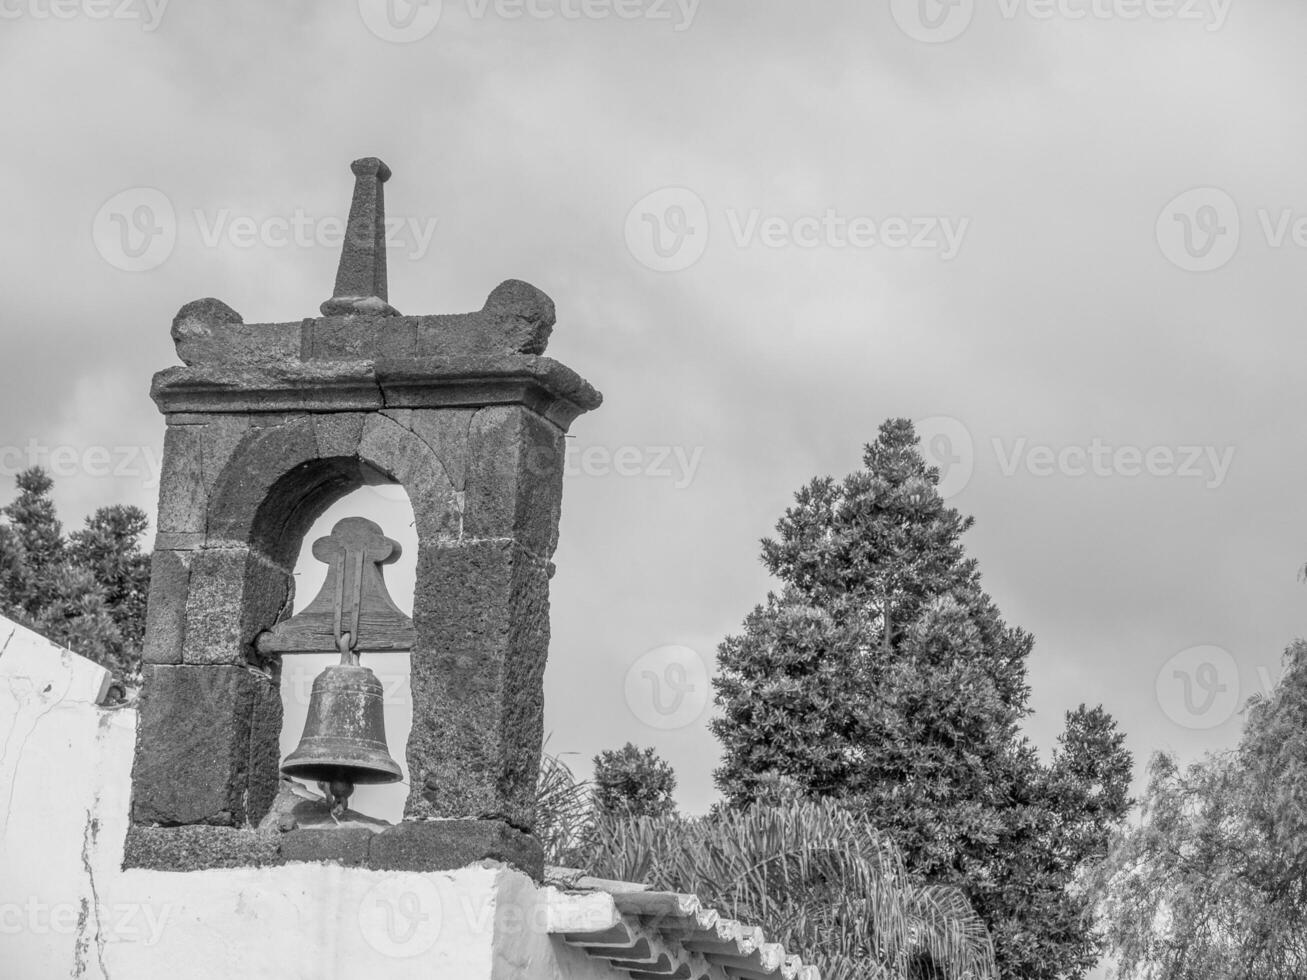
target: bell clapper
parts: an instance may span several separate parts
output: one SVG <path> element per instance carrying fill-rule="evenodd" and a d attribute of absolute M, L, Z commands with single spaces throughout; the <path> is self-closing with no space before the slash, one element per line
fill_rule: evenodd
<path fill-rule="evenodd" d="M 330 808 L 330 813 L 334 821 L 339 824 L 341 818 L 348 808 L 348 801 L 355 788 L 353 783 L 341 777 L 337 777 L 329 781 L 319 781 L 318 786 Z"/>

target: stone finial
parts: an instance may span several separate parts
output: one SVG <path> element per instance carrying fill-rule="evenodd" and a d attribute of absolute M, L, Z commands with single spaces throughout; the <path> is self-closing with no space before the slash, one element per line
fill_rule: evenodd
<path fill-rule="evenodd" d="M 355 160 L 351 165 L 356 181 L 333 297 L 320 306 L 323 316 L 346 315 L 394 316 L 399 314 L 388 302 L 383 184 L 392 176 L 389 167 L 377 157 Z"/>
<path fill-rule="evenodd" d="M 190 302 L 181 308 L 172 322 L 171 335 L 181 360 L 189 366 L 203 360 L 215 348 L 222 349 L 226 328 L 243 325 L 244 321 L 240 314 L 220 300 L 209 297 Z"/>

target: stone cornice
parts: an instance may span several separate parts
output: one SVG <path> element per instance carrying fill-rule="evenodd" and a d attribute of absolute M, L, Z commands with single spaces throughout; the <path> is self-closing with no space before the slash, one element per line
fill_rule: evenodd
<path fill-rule="evenodd" d="M 163 413 L 238 413 L 374 411 L 385 408 L 447 408 L 523 404 L 565 430 L 578 415 L 598 407 L 603 400 L 599 392 L 568 367 L 552 359 L 538 355 L 498 354 L 443 357 L 384 358 L 373 360 L 274 360 L 262 368 L 213 364 L 169 368 L 155 375 L 150 395 Z"/>

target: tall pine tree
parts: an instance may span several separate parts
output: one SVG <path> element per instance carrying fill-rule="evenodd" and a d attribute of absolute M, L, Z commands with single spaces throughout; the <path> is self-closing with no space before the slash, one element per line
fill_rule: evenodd
<path fill-rule="evenodd" d="M 0 514 L 0 612 L 112 670 L 121 679 L 131 684 L 139 680 L 150 558 L 139 550 L 139 540 L 149 523 L 140 508 L 118 505 L 101 508 L 85 520 L 85 526 L 65 539 L 51 496 L 52 480 L 39 468 L 31 468 L 17 475 L 18 496 Z"/>
<path fill-rule="evenodd" d="M 717 781 L 731 805 L 751 803 L 777 777 L 792 780 L 811 796 L 839 798 L 896 841 L 914 873 L 929 882 L 961 887 L 991 931 L 1003 976 L 1030 978 L 1080 977 L 1096 961 L 1100 946 L 1079 881 L 1086 867 L 1104 854 L 1110 832 L 1125 817 L 1131 764 L 1113 720 L 1100 709 L 1073 711 L 1050 766 L 1043 766 L 1018 727 L 1030 711 L 1025 669 L 1033 638 L 1003 621 L 960 540 L 974 521 L 945 506 L 937 491 L 939 473 L 924 462 L 910 421 L 891 420 L 864 453 L 865 468 L 840 481 L 817 479 L 796 494 L 796 501 L 777 525 L 778 538 L 763 542 L 762 560 L 783 586 L 746 619 L 743 632 L 721 643 L 716 688 L 721 715 L 712 725 L 725 750 Z"/>

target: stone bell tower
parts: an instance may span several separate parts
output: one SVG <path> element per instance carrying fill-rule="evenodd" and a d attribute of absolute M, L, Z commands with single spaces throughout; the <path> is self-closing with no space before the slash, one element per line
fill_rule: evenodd
<path fill-rule="evenodd" d="M 539 875 L 540 851 L 533 838 L 534 788 L 542 742 L 542 679 L 549 638 L 548 587 L 557 537 L 567 428 L 577 416 L 600 405 L 600 394 L 569 368 L 542 355 L 556 318 L 550 298 L 525 282 L 508 281 L 495 288 L 480 311 L 455 315 L 403 316 L 387 301 L 383 189 L 391 171 L 371 157 L 352 164 L 356 185 L 334 294 L 316 317 L 288 323 L 248 324 L 224 302 L 205 298 L 182 307 L 171 328 L 183 364 L 156 374 L 151 394 L 167 423 L 145 647 L 145 676 L 134 768 L 127 865 L 179 870 L 323 858 L 381 868 L 444 870 L 487 857 L 503 858 Z M 290 616 L 293 566 L 310 525 L 336 500 L 367 482 L 402 484 L 413 505 L 419 544 L 411 636 L 413 729 L 402 758 L 410 786 L 402 825 L 379 832 L 258 830 L 279 789 L 280 658 L 293 652 L 265 636 Z"/>

